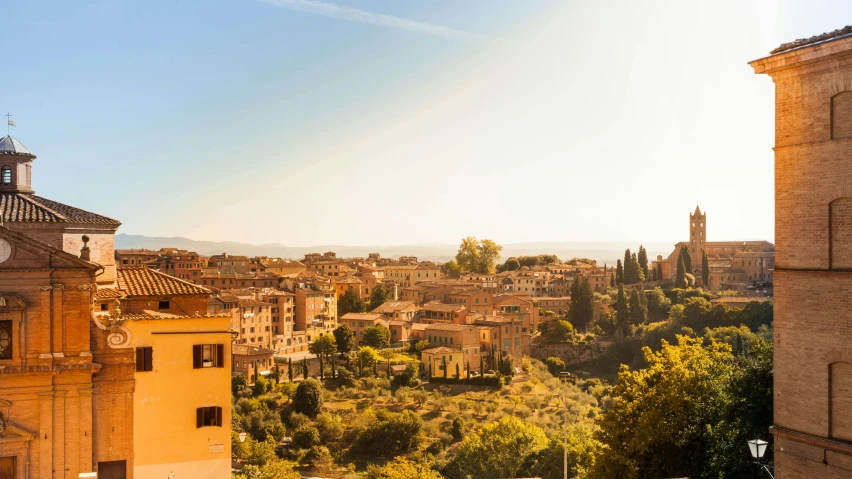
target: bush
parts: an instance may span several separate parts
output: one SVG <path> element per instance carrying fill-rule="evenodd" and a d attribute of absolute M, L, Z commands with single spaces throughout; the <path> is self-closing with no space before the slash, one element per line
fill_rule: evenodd
<path fill-rule="evenodd" d="M 560 372 L 565 370 L 565 362 L 560 358 L 552 356 L 547 358 L 544 362 L 547 367 L 548 371 L 554 376 L 558 377 L 559 373 Z"/>
<path fill-rule="evenodd" d="M 321 440 L 324 445 L 338 440 L 343 436 L 344 428 L 339 416 L 334 416 L 326 412 L 324 412 L 317 416 L 316 421 L 316 426 L 319 431 Z"/>
<path fill-rule="evenodd" d="M 254 385 L 252 388 L 252 392 L 253 396 L 257 397 L 267 393 L 271 389 L 272 385 L 269 380 L 264 377 L 258 374 Z"/>
<path fill-rule="evenodd" d="M 377 422 L 366 427 L 357 437 L 355 446 L 366 454 L 374 456 L 394 456 L 408 451 L 414 447 L 417 437 L 423 428 L 423 420 L 416 414 L 407 410 L 401 413 L 390 413 L 380 412 L 377 416 Z"/>
<path fill-rule="evenodd" d="M 309 425 L 303 425 L 294 431 L 292 435 L 293 445 L 301 449 L 309 449 L 312 447 L 321 443 L 321 439 L 320 434 L 317 428 Z"/>
<path fill-rule="evenodd" d="M 249 384 L 248 380 L 246 376 L 242 374 L 237 374 L 232 377 L 232 395 L 239 396 L 246 393 L 249 389 Z"/>
<path fill-rule="evenodd" d="M 338 367 L 337 373 L 337 377 L 341 380 L 344 385 L 348 387 L 353 387 L 356 385 L 355 376 L 353 372 L 341 366 L 342 367 Z"/>
<path fill-rule="evenodd" d="M 316 417 L 322 409 L 323 401 L 323 393 L 321 384 L 315 379 L 311 378 L 301 382 L 297 388 L 293 400 L 293 407 L 295 411 L 306 415 L 309 417 Z"/>
<path fill-rule="evenodd" d="M 451 429 L 451 435 L 455 441 L 459 441 L 464 438 L 465 428 L 465 423 L 462 417 L 459 416 L 453 419 Z"/>

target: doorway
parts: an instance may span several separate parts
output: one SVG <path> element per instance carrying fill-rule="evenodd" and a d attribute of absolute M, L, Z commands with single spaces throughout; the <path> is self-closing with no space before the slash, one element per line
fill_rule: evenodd
<path fill-rule="evenodd" d="M 126 479 L 126 461 L 119 461 L 99 462 L 97 474 L 98 479 Z"/>
<path fill-rule="evenodd" d="M 13 457 L 0 457 L 0 479 L 16 479 L 16 457 L 12 456 Z"/>

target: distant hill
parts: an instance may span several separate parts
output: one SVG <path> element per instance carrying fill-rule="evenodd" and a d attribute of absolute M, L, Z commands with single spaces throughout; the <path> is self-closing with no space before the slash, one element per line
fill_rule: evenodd
<path fill-rule="evenodd" d="M 386 246 L 356 246 L 338 245 L 288 246 L 277 243 L 255 244 L 232 242 L 199 241 L 181 237 L 150 237 L 142 235 L 117 234 L 115 248 L 120 249 L 145 248 L 155 250 L 164 247 L 173 247 L 193 251 L 206 256 L 225 252 L 236 255 L 281 257 L 288 259 L 302 259 L 306 253 L 333 251 L 340 257 L 366 257 L 369 253 L 378 252 L 384 257 L 415 256 L 422 260 L 441 262 L 453 259 L 459 245 L 443 244 L 421 244 Z M 633 251 L 639 248 L 637 243 L 605 242 L 537 242 L 505 244 L 502 254 L 502 260 L 512 256 L 547 254 L 555 254 L 562 259 L 569 259 L 575 257 L 584 257 L 614 265 L 616 260 L 623 257 L 624 249 L 629 248 Z M 659 254 L 667 255 L 673 250 L 673 244 L 659 243 L 648 243 L 644 245 L 651 260 Z"/>

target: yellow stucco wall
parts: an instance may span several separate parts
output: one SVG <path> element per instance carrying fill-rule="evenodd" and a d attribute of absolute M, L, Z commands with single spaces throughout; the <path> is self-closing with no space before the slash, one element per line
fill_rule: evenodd
<path fill-rule="evenodd" d="M 230 478 L 231 443 L 230 438 L 231 400 L 231 338 L 228 330 L 230 317 L 203 318 L 128 321 L 124 324 L 131 332 L 131 343 L 134 347 L 149 346 L 153 348 L 151 372 L 135 372 L 134 413 L 134 477 L 167 477 L 174 471 L 174 479 L 189 478 Z M 193 369 L 193 346 L 199 344 L 224 344 L 224 367 Z M 222 407 L 222 426 L 196 427 L 196 408 L 210 406 Z"/>
<path fill-rule="evenodd" d="M 432 377 L 443 377 L 444 373 L 441 368 L 443 365 L 443 359 L 445 356 L 447 363 L 447 378 L 451 378 L 455 377 L 456 371 L 456 367 L 457 363 L 461 377 L 466 377 L 465 365 L 463 361 L 464 355 L 463 351 L 459 350 L 451 353 L 428 353 L 424 351 L 422 354 L 422 361 L 428 373 L 430 363 L 432 368 L 431 373 Z M 476 363 L 476 369 L 480 366 Z"/>

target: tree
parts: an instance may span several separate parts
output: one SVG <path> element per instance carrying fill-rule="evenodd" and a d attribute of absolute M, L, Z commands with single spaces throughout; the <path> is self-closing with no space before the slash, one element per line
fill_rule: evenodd
<path fill-rule="evenodd" d="M 462 240 L 457 253 L 455 259 L 461 271 L 475 271 L 479 263 L 479 253 L 478 242 L 476 238 L 471 236 L 462 239 Z"/>
<path fill-rule="evenodd" d="M 392 291 L 385 288 L 383 282 L 378 282 L 370 296 L 370 307 L 374 309 L 384 303 L 390 299 L 392 295 Z"/>
<path fill-rule="evenodd" d="M 360 349 L 357 354 L 359 367 L 359 375 L 363 376 L 363 369 L 365 368 L 370 369 L 375 367 L 378 362 L 379 358 L 377 351 L 373 348 L 368 346 L 365 346 Z"/>
<path fill-rule="evenodd" d="M 719 457 L 718 440 L 729 403 L 727 385 L 732 369 L 732 358 L 729 346 L 716 343 L 703 347 L 701 338 L 694 339 L 678 335 L 678 345 L 671 345 L 663 341 L 661 351 L 654 353 L 647 347 L 642 348 L 648 367 L 642 370 L 632 371 L 622 364 L 617 383 L 611 392 L 612 406 L 602 417 L 597 437 L 604 445 L 596 463 L 594 477 L 634 478 L 639 477 L 722 477 L 713 471 L 713 465 L 724 459 Z"/>
<path fill-rule="evenodd" d="M 569 312 L 569 319 L 576 329 L 581 331 L 585 331 L 587 325 L 594 320 L 594 293 L 587 277 L 582 276 L 578 276 L 572 285 L 571 290 L 571 300 Z"/>
<path fill-rule="evenodd" d="M 337 343 L 333 334 L 320 334 L 309 346 L 309 352 L 318 356 L 320 364 L 320 380 L 324 379 L 324 369 L 325 360 L 333 359 L 333 355 L 337 353 Z M 332 367 L 332 373 L 334 376 L 334 367 Z"/>
<path fill-rule="evenodd" d="M 423 427 L 423 420 L 415 413 L 409 410 L 398 413 L 393 413 L 381 410 L 377 415 L 376 422 L 366 427 L 356 438 L 355 447 L 365 454 L 372 456 L 395 456 L 409 451 L 416 445 L 418 436 L 421 432 Z"/>
<path fill-rule="evenodd" d="M 450 260 L 442 264 L 442 269 L 444 273 L 448 275 L 453 277 L 457 277 L 461 272 L 459 264 L 454 260 Z"/>
<path fill-rule="evenodd" d="M 482 426 L 476 433 L 466 436 L 444 470 L 444 474 L 451 479 L 464 479 L 468 477 L 480 479 L 502 479 L 510 477 L 518 477 L 525 472 L 521 470 L 525 458 L 546 448 L 549 442 L 544 432 L 538 427 L 514 417 L 504 417 L 499 420 Z"/>
<path fill-rule="evenodd" d="M 443 477 L 439 473 L 428 468 L 423 465 L 398 456 L 393 461 L 381 466 L 372 464 L 367 467 L 367 479 L 373 479 L 442 479 Z"/>
<path fill-rule="evenodd" d="M 681 253 L 679 256 L 677 267 L 675 286 L 678 288 L 686 288 L 688 284 L 686 278 L 686 267 L 683 254 Z"/>
<path fill-rule="evenodd" d="M 684 259 L 685 273 L 693 273 L 693 267 L 691 255 L 689 249 L 687 245 L 682 245 L 679 256 Z"/>
<path fill-rule="evenodd" d="M 644 281 L 645 277 L 641 269 L 635 253 L 631 253 L 625 262 L 624 283 L 627 284 L 635 284 Z M 630 252 L 627 249 L 626 255 Z"/>
<path fill-rule="evenodd" d="M 644 297 L 644 292 L 640 294 L 638 290 L 640 288 L 634 288 L 631 293 L 630 304 L 630 311 L 629 316 L 631 325 L 637 325 L 646 323 L 648 318 L 647 304 L 642 301 L 642 297 Z"/>
<path fill-rule="evenodd" d="M 303 379 L 308 379 L 309 373 L 309 367 L 307 357 L 304 357 L 302 361 L 302 365 Z"/>
<path fill-rule="evenodd" d="M 505 263 L 504 267 L 505 271 L 515 271 L 519 269 L 520 269 L 520 262 L 515 258 L 509 258 Z"/>
<path fill-rule="evenodd" d="M 249 382 L 246 376 L 242 374 L 235 374 L 232 378 L 231 382 L 232 384 L 232 393 L 235 397 L 245 393 L 249 391 Z"/>
<path fill-rule="evenodd" d="M 628 325 L 628 311 L 627 300 L 623 288 L 623 284 L 618 284 L 618 292 L 616 306 L 616 328 L 622 331 L 622 335 L 626 336 L 629 330 Z"/>
<path fill-rule="evenodd" d="M 565 370 L 565 362 L 561 359 L 557 357 L 552 356 L 547 358 L 544 362 L 549 372 L 554 376 L 558 377 L 559 373 Z"/>
<path fill-rule="evenodd" d="M 643 274 L 646 279 L 650 277 L 647 252 L 644 247 L 640 245 L 638 253 L 638 265 Z"/>
<path fill-rule="evenodd" d="M 460 379 L 461 378 L 460 371 L 460 367 L 458 362 L 456 362 L 455 367 L 456 371 L 455 376 L 456 379 Z"/>
<path fill-rule="evenodd" d="M 381 324 L 376 324 L 376 325 L 365 328 L 362 339 L 362 343 L 368 346 L 379 349 L 387 348 L 390 343 L 390 332 L 388 328 Z"/>
<path fill-rule="evenodd" d="M 293 367 L 292 358 L 288 357 L 288 378 L 291 383 L 294 381 L 294 374 Z"/>
<path fill-rule="evenodd" d="M 657 280 L 662 281 L 667 279 L 663 277 L 663 267 L 662 263 L 658 263 L 657 266 L 657 275 L 656 273 Z"/>
<path fill-rule="evenodd" d="M 308 449 L 321 443 L 321 439 L 320 434 L 317 428 L 313 426 L 305 424 L 297 428 L 292 434 L 293 445 L 301 449 Z"/>
<path fill-rule="evenodd" d="M 706 251 L 703 251 L 702 258 L 702 280 L 704 289 L 709 289 L 710 285 L 710 273 L 708 257 Z"/>
<path fill-rule="evenodd" d="M 590 477 L 590 470 L 594 465 L 594 461 L 601 444 L 593 438 L 592 428 L 585 424 L 581 423 L 569 427 L 565 432 L 566 436 L 565 445 L 561 436 L 552 438 L 546 449 L 530 455 L 525 459 L 521 470 L 527 475 L 549 479 L 562 479 L 564 472 L 564 459 L 567 454 L 568 477 Z"/>
<path fill-rule="evenodd" d="M 478 240 L 474 237 L 471 236 L 463 238 L 455 258 L 460 270 L 483 274 L 495 273 L 496 269 L 497 259 L 498 261 L 503 247 L 488 239 Z"/>
<path fill-rule="evenodd" d="M 448 376 L 448 367 L 446 359 L 446 357 L 442 357 L 442 363 L 443 377 L 446 379 Z"/>
<path fill-rule="evenodd" d="M 365 311 L 365 304 L 358 293 L 354 289 L 350 288 L 342 295 L 338 298 L 337 305 L 338 318 L 350 312 L 357 313 L 361 313 Z"/>
<path fill-rule="evenodd" d="M 323 403 L 323 393 L 321 384 L 316 380 L 312 378 L 302 381 L 297 388 L 293 400 L 293 409 L 297 412 L 314 418 L 321 411 Z"/>
<path fill-rule="evenodd" d="M 624 274 L 623 265 L 620 259 L 618 261 L 617 259 L 616 273 L 615 278 L 616 284 L 622 284 L 624 281 Z"/>
<path fill-rule="evenodd" d="M 338 351 L 342 353 L 349 353 L 355 345 L 355 338 L 354 333 L 348 325 L 343 324 L 337 327 L 333 332 L 334 337 L 336 342 Z"/>
<path fill-rule="evenodd" d="M 462 416 L 458 416 L 453 419 L 451 426 L 451 435 L 455 441 L 459 441 L 463 439 L 465 431 L 465 422 Z"/>

